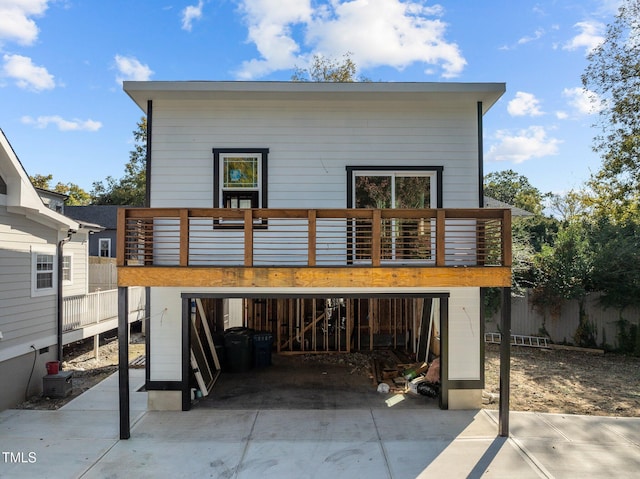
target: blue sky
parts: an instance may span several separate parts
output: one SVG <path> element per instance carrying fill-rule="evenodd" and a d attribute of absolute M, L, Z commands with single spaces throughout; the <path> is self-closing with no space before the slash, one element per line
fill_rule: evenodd
<path fill-rule="evenodd" d="M 75 183 L 89 191 L 94 181 L 123 176 L 137 122 L 143 114 L 122 90 L 122 80 L 290 80 L 294 66 L 304 67 L 315 53 L 339 59 L 348 51 L 363 75 L 375 81 L 409 81 L 506 82 L 508 91 L 485 117 L 485 172 L 514 169 L 542 191 L 560 193 L 579 187 L 600 165 L 600 158 L 591 151 L 596 115 L 580 80 L 588 52 L 603 39 L 606 24 L 612 21 L 621 0 L 581 0 L 497 1 L 445 0 L 438 2 L 415 0 L 121 0 L 0 0 L 0 125 L 29 174 L 54 174 L 53 182 Z"/>

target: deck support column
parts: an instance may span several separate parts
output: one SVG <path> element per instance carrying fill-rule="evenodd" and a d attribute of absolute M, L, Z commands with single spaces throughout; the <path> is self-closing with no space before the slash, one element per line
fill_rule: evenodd
<path fill-rule="evenodd" d="M 501 315 L 501 331 L 500 354 L 500 374 L 499 413 L 499 435 L 502 437 L 509 437 L 509 407 L 510 385 L 510 356 L 511 334 L 511 288 L 502 288 Z"/>
<path fill-rule="evenodd" d="M 120 439 L 130 439 L 130 408 L 129 385 L 129 373 L 128 362 L 129 350 L 128 317 L 128 287 L 118 287 L 118 363 L 119 385 L 119 405 L 120 427 Z"/>

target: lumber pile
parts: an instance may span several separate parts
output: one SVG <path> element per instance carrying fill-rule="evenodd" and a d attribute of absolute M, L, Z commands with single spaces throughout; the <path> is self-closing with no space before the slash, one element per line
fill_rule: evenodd
<path fill-rule="evenodd" d="M 409 393 L 420 394 L 431 397 L 436 397 L 439 391 L 440 375 L 440 360 L 438 356 L 431 363 L 423 362 L 411 362 L 409 358 L 401 352 L 395 351 L 385 351 L 386 354 L 373 356 L 371 360 L 372 377 L 373 385 L 377 387 L 382 384 L 388 385 L 388 392 L 395 393 Z M 386 387 L 379 390 L 387 391 Z M 420 387 L 423 382 L 424 386 Z"/>

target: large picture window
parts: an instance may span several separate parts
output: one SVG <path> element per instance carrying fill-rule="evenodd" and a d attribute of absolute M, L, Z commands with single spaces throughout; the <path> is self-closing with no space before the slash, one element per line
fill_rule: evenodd
<path fill-rule="evenodd" d="M 422 168 L 361 168 L 347 167 L 348 177 L 348 208 L 394 209 L 425 209 L 442 207 L 441 185 L 442 181 L 442 167 Z M 428 261 L 433 259 L 434 242 L 432 219 L 419 218 L 385 219 L 381 226 L 381 259 L 386 260 Z M 371 226 L 370 221 L 358 220 L 351 228 L 352 260 L 368 260 L 371 256 L 370 230 Z"/>

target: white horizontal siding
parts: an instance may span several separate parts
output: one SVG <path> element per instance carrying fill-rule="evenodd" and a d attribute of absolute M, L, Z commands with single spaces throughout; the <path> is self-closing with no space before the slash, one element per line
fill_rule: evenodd
<path fill-rule="evenodd" d="M 458 206 L 477 207 L 477 132 L 475 103 L 464 109 L 431 109 L 425 104 L 383 102 L 373 105 L 360 103 L 299 101 L 285 102 L 190 102 L 160 101 L 154 102 L 151 205 L 155 207 L 176 206 L 209 207 L 213 205 L 213 148 L 269 148 L 269 207 L 344 207 L 346 203 L 346 166 L 444 166 L 444 203 Z"/>
<path fill-rule="evenodd" d="M 480 355 L 481 338 L 480 317 L 480 293 L 479 288 L 454 288 L 450 290 L 449 311 L 449 380 L 480 380 L 481 372 Z"/>
<path fill-rule="evenodd" d="M 150 300 L 150 326 L 148 331 L 150 348 L 150 359 L 149 364 L 151 381 L 180 381 L 182 377 L 181 366 L 182 342 L 182 311 L 180 291 L 174 288 L 152 288 Z"/>
<path fill-rule="evenodd" d="M 88 290 L 88 241 L 84 235 L 78 238 L 75 237 L 63 246 L 63 255 L 72 257 L 72 280 L 71 284 L 64 283 L 63 288 L 63 292 L 64 296 L 70 296 L 87 294 Z"/>

